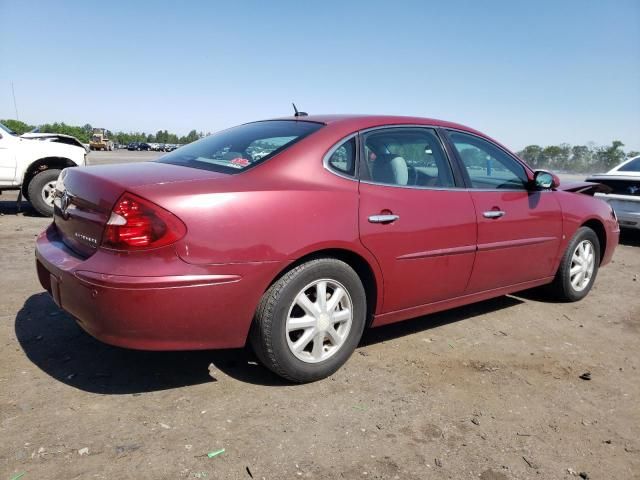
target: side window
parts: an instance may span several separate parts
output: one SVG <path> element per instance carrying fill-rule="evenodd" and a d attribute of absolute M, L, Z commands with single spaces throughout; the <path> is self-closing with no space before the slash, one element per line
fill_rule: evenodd
<path fill-rule="evenodd" d="M 484 189 L 511 189 L 526 190 L 528 179 L 524 167 L 518 162 L 494 144 L 475 136 L 456 132 L 449 132 L 449 137 L 460 157 L 469 176 L 473 188 Z"/>
<path fill-rule="evenodd" d="M 431 128 L 392 128 L 375 130 L 364 135 L 364 157 L 361 178 L 367 179 L 375 183 L 414 187 L 450 188 L 455 186 L 452 171 L 439 139 Z"/>
<path fill-rule="evenodd" d="M 328 160 L 328 166 L 339 173 L 351 176 L 355 176 L 356 141 L 355 138 L 351 138 L 339 146 L 331 155 Z"/>

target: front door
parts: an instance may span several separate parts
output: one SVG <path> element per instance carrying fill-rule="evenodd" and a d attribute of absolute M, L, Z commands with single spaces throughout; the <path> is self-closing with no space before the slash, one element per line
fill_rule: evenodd
<path fill-rule="evenodd" d="M 478 226 L 477 253 L 467 293 L 473 293 L 522 283 L 552 276 L 562 236 L 562 216 L 559 204 L 552 190 L 537 191 L 530 188 L 527 174 L 524 166 L 500 147 L 475 135 L 449 131 L 448 136 L 464 168 L 476 212 Z"/>
<path fill-rule="evenodd" d="M 15 180 L 16 163 L 15 152 L 15 144 L 14 139 L 9 137 L 10 134 L 0 130 L 0 184 L 5 185 L 12 185 Z"/>
<path fill-rule="evenodd" d="M 383 313 L 393 312 L 458 296 L 465 291 L 474 261 L 476 245 L 476 218 L 471 195 L 467 190 L 457 187 L 450 165 L 438 136 L 433 129 L 410 127 L 377 129 L 364 134 L 361 149 L 359 222 L 361 241 L 376 258 L 382 268 L 384 285 Z"/>

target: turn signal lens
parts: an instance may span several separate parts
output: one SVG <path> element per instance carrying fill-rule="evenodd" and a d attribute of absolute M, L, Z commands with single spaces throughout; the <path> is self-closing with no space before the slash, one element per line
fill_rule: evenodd
<path fill-rule="evenodd" d="M 113 208 L 104 232 L 102 242 L 103 247 L 116 250 L 137 250 L 162 247 L 174 243 L 186 234 L 186 228 L 182 221 L 170 212 L 149 201 L 127 192 L 122 195 Z"/>

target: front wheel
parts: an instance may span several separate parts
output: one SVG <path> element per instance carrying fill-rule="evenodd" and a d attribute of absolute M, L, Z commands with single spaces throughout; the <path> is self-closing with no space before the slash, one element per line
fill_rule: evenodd
<path fill-rule="evenodd" d="M 31 179 L 27 188 L 29 201 L 33 207 L 41 216 L 53 216 L 53 204 L 56 181 L 60 173 L 59 169 L 47 169 L 37 174 Z"/>
<path fill-rule="evenodd" d="M 323 258 L 309 261 L 294 268 L 274 283 L 265 293 L 258 307 L 250 336 L 251 345 L 262 363 L 277 374 L 291 381 L 300 383 L 313 381 L 328 377 L 341 367 L 355 350 L 364 330 L 366 315 L 366 294 L 360 278 L 348 264 L 336 259 Z"/>
<path fill-rule="evenodd" d="M 555 280 L 551 287 L 554 295 L 561 300 L 572 302 L 580 300 L 586 296 L 591 289 L 596 278 L 600 262 L 600 245 L 598 237 L 592 229 L 587 227 L 580 227 L 571 240 L 562 258 Z"/>

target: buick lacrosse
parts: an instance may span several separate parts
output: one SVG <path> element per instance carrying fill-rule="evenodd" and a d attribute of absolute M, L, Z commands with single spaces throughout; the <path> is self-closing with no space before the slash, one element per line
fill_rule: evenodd
<path fill-rule="evenodd" d="M 249 123 L 211 135 L 151 162 L 64 169 L 55 184 L 54 221 L 37 239 L 36 258 L 38 278 L 58 306 L 71 314 L 85 331 L 106 343 L 135 349 L 170 350 L 233 348 L 251 344 L 261 362 L 275 372 L 293 382 L 313 381 L 331 375 L 350 357 L 366 329 L 546 284 L 553 295 L 568 302 L 582 299 L 592 287 L 599 267 L 610 261 L 618 241 L 619 227 L 611 206 L 592 196 L 593 184 L 560 186 L 558 178 L 547 171 L 534 171 L 499 143 L 472 129 L 458 124 L 425 118 L 377 116 L 297 116 Z"/>

